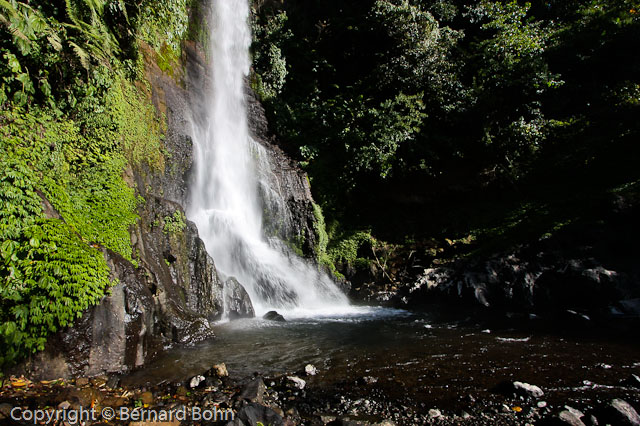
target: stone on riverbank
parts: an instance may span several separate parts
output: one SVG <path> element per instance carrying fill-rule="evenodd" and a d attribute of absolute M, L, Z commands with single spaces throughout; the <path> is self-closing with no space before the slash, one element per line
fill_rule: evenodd
<path fill-rule="evenodd" d="M 621 399 L 617 398 L 611 401 L 607 407 L 604 418 L 605 422 L 613 424 L 625 425 L 640 426 L 640 416 L 636 410 L 627 402 Z"/>
<path fill-rule="evenodd" d="M 305 373 L 308 375 L 312 376 L 316 375 L 318 371 L 316 367 L 315 366 L 311 364 L 307 364 L 305 367 Z"/>
<path fill-rule="evenodd" d="M 286 322 L 285 318 L 282 315 L 275 311 L 268 311 L 263 317 L 263 319 L 272 321 L 281 322 Z"/>
<path fill-rule="evenodd" d="M 250 403 L 240 410 L 233 421 L 228 422 L 226 426 L 253 426 L 261 423 L 265 425 L 278 426 L 283 426 L 284 424 L 282 417 L 273 410 L 256 403 Z"/>
<path fill-rule="evenodd" d="M 579 416 L 573 412 L 569 410 L 564 410 L 559 413 L 557 418 L 560 424 L 564 425 L 577 426 L 586 426 Z"/>
<path fill-rule="evenodd" d="M 251 402 L 256 402 L 262 404 L 264 401 L 264 395 L 266 391 L 266 387 L 264 382 L 261 377 L 257 377 L 247 384 L 243 389 L 238 398 L 241 400 L 247 400 Z"/>
<path fill-rule="evenodd" d="M 513 382 L 513 387 L 517 393 L 523 394 L 530 397 L 539 398 L 545 395 L 540 387 L 519 381 Z"/>

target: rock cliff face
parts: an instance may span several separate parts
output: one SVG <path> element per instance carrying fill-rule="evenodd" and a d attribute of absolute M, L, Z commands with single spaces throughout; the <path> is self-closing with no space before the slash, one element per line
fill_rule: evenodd
<path fill-rule="evenodd" d="M 313 200 L 307 174 L 290 158 L 279 148 L 273 135 L 269 133 L 265 112 L 255 94 L 247 84 L 247 105 L 249 116 L 249 126 L 252 137 L 264 148 L 267 157 L 264 162 L 264 179 L 268 181 L 269 188 L 278 192 L 277 197 L 279 201 L 264 206 L 263 211 L 265 212 L 264 223 L 266 233 L 277 237 L 287 242 L 294 247 L 306 257 L 313 259 L 317 258 L 317 237 L 314 227 L 316 220 L 313 209 Z M 263 201 L 268 203 L 270 197 L 263 192 Z M 280 201 L 285 201 L 279 206 Z"/>
<path fill-rule="evenodd" d="M 210 322 L 221 319 L 226 304 L 230 318 L 254 316 L 254 311 L 246 291 L 234 278 L 229 278 L 225 284 L 218 275 L 213 258 L 209 256 L 194 224 L 186 219 L 184 207 L 188 201 L 188 187 L 193 160 L 192 156 L 191 121 L 206 119 L 198 114 L 209 82 L 205 55 L 196 42 L 184 42 L 183 64 L 173 64 L 173 76 L 169 76 L 156 65 L 155 54 L 151 49 L 145 49 L 145 66 L 151 89 L 150 96 L 159 114 L 165 117 L 167 125 L 165 136 L 165 169 L 160 171 L 143 166 L 127 172 L 129 180 L 144 200 L 139 207 L 140 220 L 131 232 L 132 243 L 138 267 L 113 252 L 104 251 L 114 278 L 118 282 L 100 304 L 87 310 L 73 327 L 59 332 L 50 339 L 46 349 L 19 367 L 18 372 L 24 372 L 35 378 L 67 377 L 125 372 L 145 364 L 161 351 L 174 344 L 190 344 L 213 336 Z M 262 107 L 248 88 L 249 98 L 251 131 L 254 138 L 265 148 L 270 179 L 274 179 L 280 196 L 286 204 L 287 227 L 272 226 L 273 233 L 289 241 L 304 242 L 302 250 L 311 257 L 314 253 L 315 239 L 312 200 L 307 177 L 270 139 Z"/>

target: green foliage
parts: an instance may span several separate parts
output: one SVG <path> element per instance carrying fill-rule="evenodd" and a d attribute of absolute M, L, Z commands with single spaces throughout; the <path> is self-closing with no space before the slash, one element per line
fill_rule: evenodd
<path fill-rule="evenodd" d="M 330 202 L 333 208 L 355 191 L 363 190 L 371 183 L 401 175 L 408 164 L 402 156 L 421 142 L 427 120 L 437 100 L 444 98 L 448 109 L 456 96 L 449 53 L 460 33 L 440 25 L 424 7 L 405 1 L 378 1 L 355 5 L 332 1 L 322 7 L 293 1 L 281 7 L 274 5 L 262 6 L 254 20 L 254 87 L 265 102 L 271 123 L 294 155 L 301 160 L 314 182 L 323 204 Z M 335 195 L 336 179 L 344 194 Z M 350 47 L 336 50 L 336 45 Z"/>
<path fill-rule="evenodd" d="M 140 38 L 152 46 L 156 51 L 160 51 L 163 46 L 168 50 L 174 52 L 181 52 L 181 44 L 188 29 L 188 8 L 190 5 L 190 0 L 169 0 L 159 1 L 145 0 L 142 4 L 140 18 Z"/>
<path fill-rule="evenodd" d="M 288 40 L 292 35 L 291 31 L 285 29 L 287 18 L 286 12 L 282 11 L 275 14 L 264 17 L 257 15 L 254 9 L 252 25 L 253 35 L 254 39 L 267 46 L 266 52 L 259 49 L 254 49 L 253 54 L 253 62 L 255 67 L 262 71 L 258 74 L 254 74 L 253 87 L 256 91 L 262 100 L 266 100 L 271 99 L 280 94 L 286 80 L 287 72 L 287 65 L 286 61 L 279 46 Z"/>
<path fill-rule="evenodd" d="M 7 366 L 28 353 L 43 349 L 48 334 L 68 325 L 89 306 L 98 302 L 110 284 L 109 271 L 102 253 L 89 245 L 69 226 L 62 220 L 45 218 L 42 209 L 42 201 L 34 184 L 38 181 L 33 171 L 24 164 L 13 159 L 2 159 L 0 163 L 2 172 L 0 183 L 3 208 L 0 212 L 0 231 L 2 243 L 0 247 L 0 341 L 3 351 L 0 357 L 0 366 Z"/>
<path fill-rule="evenodd" d="M 359 263 L 368 263 L 368 259 L 364 258 L 358 256 L 358 251 L 365 245 L 373 245 L 375 242 L 369 231 L 358 231 L 346 235 L 336 239 L 336 243 L 333 243 L 328 253 L 329 257 L 334 264 L 347 265 L 353 266 Z"/>
<path fill-rule="evenodd" d="M 503 3 L 484 0 L 477 5 L 469 8 L 468 15 L 472 23 L 479 22 L 483 37 L 472 44 L 478 53 L 477 63 L 482 64 L 474 77 L 474 94 L 477 99 L 478 113 L 485 114 L 482 139 L 500 169 L 514 176 L 519 172 L 521 164 L 532 159 L 532 155 L 540 148 L 547 135 L 547 122 L 541 108 L 541 100 L 548 90 L 559 87 L 562 83 L 557 76 L 551 73 L 544 54 L 554 29 L 552 22 L 543 26 L 543 22 L 534 20 L 529 16 L 530 2 L 522 5 L 515 1 Z M 495 102 L 502 102 L 499 107 Z"/>
<path fill-rule="evenodd" d="M 370 0 L 354 4 L 331 0 L 319 3 L 290 0 L 286 2 L 263 2 L 255 12 L 254 69 L 254 86 L 263 98 L 270 124 L 289 153 L 299 159 L 313 182 L 314 194 L 329 219 L 338 221 L 348 228 L 379 227 L 390 233 L 413 233 L 412 226 L 439 232 L 442 227 L 458 228 L 472 213 L 456 214 L 454 206 L 460 205 L 449 192 L 465 198 L 476 192 L 495 199 L 524 195 L 523 189 L 543 180 L 547 186 L 573 187 L 573 181 L 603 186 L 622 182 L 638 174 L 631 158 L 637 157 L 638 122 L 640 59 L 628 46 L 640 36 L 640 15 L 637 3 L 631 0 L 604 0 L 553 2 L 439 0 L 428 2 L 405 0 Z M 278 89 L 264 95 L 266 78 Z M 287 66 L 277 73 L 279 63 Z"/>
<path fill-rule="evenodd" d="M 316 259 L 318 263 L 325 266 L 335 274 L 336 270 L 334 265 L 328 255 L 327 248 L 329 242 L 329 238 L 326 230 L 326 226 L 324 216 L 321 207 L 313 202 L 313 212 L 315 220 L 313 225 L 316 238 Z"/>
<path fill-rule="evenodd" d="M 176 210 L 172 216 L 167 216 L 163 218 L 163 233 L 166 235 L 174 235 L 178 233 L 183 231 L 186 226 L 185 218 L 183 214 L 180 210 Z"/>
<path fill-rule="evenodd" d="M 89 306 L 98 302 L 109 286 L 109 270 L 101 250 L 110 249 L 134 262 L 129 231 L 138 219 L 136 212 L 139 201 L 131 182 L 126 181 L 133 167 L 146 166 L 152 170 L 163 170 L 162 137 L 163 125 L 149 99 L 129 78 L 139 76 L 135 35 L 139 33 L 141 11 L 168 7 L 166 2 L 135 4 L 118 0 L 67 0 L 62 4 L 0 0 L 0 133 L 1 191 L 0 225 L 2 262 L 0 266 L 0 343 L 2 350 L 0 365 L 4 367 L 43 347 L 49 334 L 69 325 Z M 186 16 L 168 18 L 186 20 Z"/>

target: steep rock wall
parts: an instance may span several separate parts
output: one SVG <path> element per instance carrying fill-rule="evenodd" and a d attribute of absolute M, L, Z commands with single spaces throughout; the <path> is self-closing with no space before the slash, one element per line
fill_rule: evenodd
<path fill-rule="evenodd" d="M 210 324 L 223 316 L 224 284 L 218 275 L 214 261 L 208 254 L 195 225 L 186 219 L 184 206 L 188 203 L 188 190 L 193 157 L 191 122 L 207 118 L 198 115 L 210 82 L 207 73 L 207 59 L 201 46 L 194 41 L 184 41 L 182 63 L 172 63 L 171 76 L 159 68 L 155 51 L 143 46 L 146 76 L 150 86 L 150 97 L 159 114 L 167 124 L 164 141 L 165 157 L 165 170 L 156 170 L 144 165 L 127 172 L 127 178 L 143 200 L 138 211 L 140 219 L 131 232 L 131 240 L 138 266 L 106 249 L 104 253 L 117 284 L 98 306 L 89 308 L 73 327 L 60 331 L 50 338 L 45 349 L 15 369 L 14 373 L 24 373 L 34 378 L 49 378 L 87 376 L 126 372 L 146 364 L 160 352 L 173 344 L 191 344 L 213 336 Z M 285 213 L 288 227 L 277 226 L 275 218 L 281 219 L 281 215 L 266 218 L 266 228 L 273 234 L 299 247 L 309 257 L 314 257 L 316 242 L 314 227 L 313 202 L 307 177 L 276 145 L 269 134 L 264 110 L 248 87 L 251 135 L 266 149 L 270 174 L 286 204 Z M 253 307 L 242 285 L 233 279 L 226 294 L 232 305 L 230 314 L 235 317 L 253 316 Z M 193 19 L 202 20 L 199 12 Z"/>

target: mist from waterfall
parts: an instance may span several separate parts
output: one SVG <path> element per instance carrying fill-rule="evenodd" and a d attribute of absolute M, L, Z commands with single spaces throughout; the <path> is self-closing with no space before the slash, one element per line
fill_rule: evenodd
<path fill-rule="evenodd" d="M 245 80 L 250 68 L 249 50 L 251 35 L 248 23 L 249 7 L 246 0 L 213 1 L 210 22 L 210 72 L 213 82 L 209 93 L 204 94 L 206 101 L 200 113 L 207 119 L 193 122 L 194 158 L 195 176 L 191 187 L 188 218 L 196 223 L 202 238 L 220 273 L 224 276 L 237 278 L 249 294 L 257 314 L 273 309 L 294 313 L 333 313 L 349 307 L 347 298 L 327 275 L 294 254 L 282 241 L 264 236 L 263 223 L 263 207 L 274 205 L 286 210 L 286 202 L 281 196 L 277 183 L 270 180 L 268 152 L 249 135 L 245 94 Z"/>

